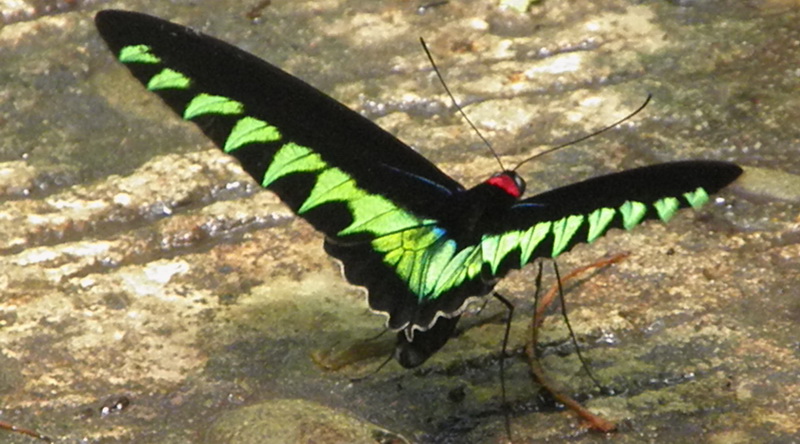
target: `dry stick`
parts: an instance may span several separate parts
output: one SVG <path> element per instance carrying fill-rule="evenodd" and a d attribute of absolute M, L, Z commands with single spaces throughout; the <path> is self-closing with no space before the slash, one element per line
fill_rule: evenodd
<path fill-rule="evenodd" d="M 33 430 L 20 427 L 9 423 L 4 421 L 0 421 L 0 429 L 7 430 L 9 431 L 26 435 L 42 440 L 46 442 L 53 442 L 52 439 Z"/>
<path fill-rule="evenodd" d="M 531 325 L 531 342 L 526 348 L 531 373 L 536 379 L 555 399 L 569 408 L 589 424 L 590 429 L 607 433 L 616 430 L 616 425 L 590 412 L 574 399 L 558 390 L 555 385 L 546 375 L 539 362 L 536 352 L 536 345 L 538 341 L 538 328 L 542 323 L 544 313 L 564 284 L 589 270 L 606 266 L 621 261 L 631 253 L 620 253 L 577 269 L 565 276 L 561 281 L 554 284 L 543 298 L 541 306 L 536 306 Z"/>

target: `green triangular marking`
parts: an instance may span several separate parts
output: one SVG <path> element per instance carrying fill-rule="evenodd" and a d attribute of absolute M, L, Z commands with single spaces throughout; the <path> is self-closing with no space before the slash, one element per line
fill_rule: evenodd
<path fill-rule="evenodd" d="M 161 59 L 151 52 L 153 50 L 147 45 L 141 44 L 137 45 L 126 46 L 121 49 L 119 55 L 118 60 L 123 63 L 132 63 L 155 64 L 161 63 Z"/>
<path fill-rule="evenodd" d="M 657 211 L 659 218 L 665 223 L 669 221 L 676 213 L 680 207 L 680 203 L 678 199 L 674 197 L 668 197 L 660 199 L 653 204 Z"/>
<path fill-rule="evenodd" d="M 328 168 L 319 174 L 315 184 L 309 195 L 297 211 L 300 215 L 311 209 L 327 202 L 336 201 L 345 201 L 362 197 L 366 194 L 357 188 L 356 188 L 354 179 L 338 168 Z"/>
<path fill-rule="evenodd" d="M 420 298 L 432 291 L 438 275 L 447 264 L 455 250 L 455 244 L 449 245 L 441 241 L 444 231 L 432 226 L 426 226 L 395 232 L 372 240 L 371 245 L 376 252 L 383 253 L 383 262 L 393 268 L 400 279 L 408 284 L 409 289 Z"/>
<path fill-rule="evenodd" d="M 591 243 L 601 236 L 606 230 L 616 214 L 615 210 L 611 208 L 600 208 L 590 213 L 587 219 L 589 226 L 587 238 L 587 242 Z"/>
<path fill-rule="evenodd" d="M 181 73 L 171 69 L 165 68 L 150 79 L 146 86 L 148 90 L 155 91 L 169 89 L 179 89 L 183 90 L 188 89 L 191 85 L 191 80 Z"/>
<path fill-rule="evenodd" d="M 318 154 L 305 147 L 290 142 L 283 145 L 275 155 L 266 172 L 262 181 L 262 186 L 266 188 L 276 180 L 286 175 L 298 172 L 313 172 L 325 169 L 327 165 Z"/>
<path fill-rule="evenodd" d="M 219 96 L 202 93 L 194 97 L 187 106 L 184 112 L 183 118 L 187 120 L 203 115 L 209 114 L 230 115 L 241 114 L 244 110 L 243 104 L 239 102 L 223 96 Z"/>
<path fill-rule="evenodd" d="M 568 246 L 575 233 L 583 223 L 584 217 L 583 215 L 572 215 L 555 222 L 553 225 L 552 230 L 554 237 L 552 255 L 552 257 L 556 257 L 564 251 Z"/>
<path fill-rule="evenodd" d="M 692 192 L 688 192 L 683 194 L 687 201 L 693 209 L 698 209 L 708 202 L 709 196 L 705 190 L 701 187 L 699 187 Z"/>
<path fill-rule="evenodd" d="M 378 213 L 370 214 L 370 219 L 358 220 L 337 234 L 341 236 L 366 232 L 376 236 L 380 236 L 400 230 L 411 228 L 420 224 L 420 220 L 409 214 L 397 208 L 385 210 L 383 213 Z"/>
<path fill-rule="evenodd" d="M 252 143 L 266 143 L 279 141 L 282 137 L 278 129 L 261 120 L 247 116 L 239 120 L 233 128 L 225 143 L 224 152 L 229 153 L 238 149 L 245 145 Z"/>
<path fill-rule="evenodd" d="M 630 230 L 638 224 L 639 224 L 646 214 L 647 208 L 643 203 L 634 201 L 625 201 L 620 207 L 620 212 L 623 218 L 623 226 L 626 230 Z"/>
<path fill-rule="evenodd" d="M 350 197 L 346 200 L 354 221 L 348 227 L 337 233 L 342 236 L 362 232 L 368 232 L 378 236 L 425 224 L 426 222 L 401 209 L 382 196 L 366 194 L 363 190 L 357 189 L 363 195 Z"/>
<path fill-rule="evenodd" d="M 485 235 L 481 240 L 480 245 L 482 252 L 482 257 L 484 262 L 491 264 L 493 259 L 497 254 L 499 246 L 500 236 L 498 235 Z"/>
<path fill-rule="evenodd" d="M 436 298 L 447 291 L 458 286 L 467 279 L 469 268 L 468 263 L 475 261 L 480 262 L 478 254 L 477 256 L 478 249 L 472 245 L 462 250 L 451 259 L 441 273 L 431 294 L 431 298 Z M 468 276 L 471 278 L 475 276 Z"/>
<path fill-rule="evenodd" d="M 420 265 L 425 269 L 424 276 L 424 285 L 423 294 L 428 295 L 432 295 L 435 291 L 437 282 L 446 268 L 453 259 L 456 252 L 456 245 L 455 241 L 449 239 L 444 241 L 440 239 L 433 251 L 428 250 L 427 254 L 423 255 L 424 259 Z"/>
<path fill-rule="evenodd" d="M 553 222 L 540 222 L 530 228 L 524 233 L 520 242 L 521 247 L 520 262 L 521 266 L 528 263 L 537 246 L 540 244 L 550 231 Z"/>
<path fill-rule="evenodd" d="M 520 239 L 522 236 L 522 232 L 518 231 L 510 231 L 512 232 L 507 232 L 500 235 L 497 249 L 493 257 L 489 258 L 484 257 L 484 260 L 489 260 L 490 266 L 493 274 L 496 274 L 500 264 L 509 253 L 520 245 Z"/>

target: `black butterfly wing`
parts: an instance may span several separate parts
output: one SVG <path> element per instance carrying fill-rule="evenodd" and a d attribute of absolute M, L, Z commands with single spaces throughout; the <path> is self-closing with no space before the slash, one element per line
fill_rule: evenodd
<path fill-rule="evenodd" d="M 511 268 L 519 268 L 538 257 L 555 257 L 579 243 L 591 243 L 612 228 L 632 229 L 646 219 L 659 219 L 666 222 L 680 209 L 689 207 L 698 208 L 708 201 L 709 196 L 734 181 L 743 171 L 740 167 L 731 163 L 715 161 L 684 161 L 652 165 L 594 178 L 545 192 L 521 201 L 485 223 L 482 244 L 482 260 L 492 275 L 501 275 Z"/>
<path fill-rule="evenodd" d="M 695 205 L 742 173 L 734 164 L 697 162 L 656 166 L 607 176 L 547 192 L 481 218 L 476 229 L 483 234 L 479 242 L 464 242 L 460 233 L 450 232 L 439 223 L 444 219 L 454 220 L 450 203 L 465 195 L 462 187 L 414 151 L 366 119 L 289 74 L 230 45 L 187 28 L 142 14 L 118 11 L 102 11 L 96 17 L 97 28 L 110 47 L 140 81 L 186 119 L 194 122 L 226 152 L 238 158 L 245 170 L 261 184 L 277 193 L 291 208 L 327 235 L 325 249 L 343 262 L 347 279 L 370 290 L 369 307 L 388 314 L 390 328 L 405 328 L 410 341 L 414 330 L 428 330 L 439 316 L 456 317 L 471 297 L 485 295 L 505 272 L 541 256 L 556 256 L 579 242 L 592 241 L 613 226 L 629 227 L 656 213 L 664 220 L 682 205 Z"/>
<path fill-rule="evenodd" d="M 331 238 L 359 235 L 366 238 L 436 218 L 440 202 L 463 188 L 419 154 L 367 119 L 293 76 L 262 60 L 231 45 L 188 28 L 140 13 L 109 10 L 96 14 L 96 26 L 108 46 L 142 83 L 162 98 L 175 112 L 198 125 L 219 147 L 240 160 L 243 167 L 257 182 L 275 192 L 294 210 Z"/>
<path fill-rule="evenodd" d="M 221 149 L 237 158 L 245 169 L 258 183 L 276 193 L 289 207 L 326 235 L 326 251 L 342 261 L 348 281 L 368 288 L 370 308 L 388 314 L 390 328 L 416 327 L 426 329 L 434 319 L 428 311 L 420 315 L 418 305 L 424 305 L 431 274 L 440 268 L 444 257 L 436 246 L 450 245 L 446 233 L 436 226 L 449 198 L 463 192 L 463 187 L 420 155 L 370 121 L 298 79 L 272 65 L 229 44 L 190 29 L 145 14 L 111 10 L 98 12 L 95 19 L 97 28 L 111 50 L 149 90 L 159 95 L 176 113 L 198 125 Z"/>
<path fill-rule="evenodd" d="M 679 209 L 689 207 L 698 208 L 708 200 L 709 196 L 735 180 L 743 170 L 732 163 L 708 161 L 689 161 L 659 164 L 594 178 L 545 192 L 516 203 L 504 210 L 486 214 L 477 224 L 476 231 L 481 234 L 479 241 L 459 244 L 454 240 L 455 236 L 438 226 L 416 228 L 419 238 L 429 238 L 425 251 L 418 255 L 413 267 L 417 271 L 404 271 L 399 265 L 391 273 L 379 274 L 357 263 L 347 271 L 349 280 L 388 292 L 402 281 L 413 291 L 391 298 L 376 298 L 375 302 L 380 309 L 392 314 L 389 325 L 407 328 L 407 340 L 412 341 L 413 330 L 426 331 L 441 316 L 450 318 L 458 315 L 472 297 L 486 295 L 509 270 L 522 267 L 539 257 L 556 257 L 579 243 L 592 242 L 612 228 L 631 229 L 647 219 L 660 219 L 667 222 Z M 339 252 L 336 245 L 326 246 L 339 255 L 351 252 L 365 258 L 385 259 L 388 255 L 372 243 L 371 249 L 364 246 L 359 250 L 352 246 Z M 392 325 L 393 320 L 408 320 L 408 325 Z M 442 339 L 434 336 L 433 341 Z"/>

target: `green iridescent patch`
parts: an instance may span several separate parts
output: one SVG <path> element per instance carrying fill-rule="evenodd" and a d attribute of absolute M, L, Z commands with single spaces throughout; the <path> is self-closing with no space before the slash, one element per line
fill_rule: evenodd
<path fill-rule="evenodd" d="M 352 224 L 337 234 L 342 236 L 362 232 L 367 232 L 379 236 L 434 222 L 420 219 L 401 209 L 383 196 L 370 194 L 358 188 L 358 193 L 346 200 L 353 218 Z"/>
<path fill-rule="evenodd" d="M 429 272 L 429 259 L 437 255 L 441 255 L 437 260 L 437 271 L 442 270 L 451 257 L 455 246 L 447 242 L 439 242 L 444 233 L 432 227 L 422 227 L 411 229 L 385 236 L 392 239 L 386 239 L 380 238 L 372 241 L 372 246 L 378 251 L 384 253 L 384 263 L 393 266 L 398 276 L 408 285 L 411 292 L 422 298 L 427 297 L 435 282 Z M 394 247 L 390 250 L 384 248 L 388 246 Z M 437 251 L 444 248 L 443 252 Z"/>
<path fill-rule="evenodd" d="M 165 68 L 150 79 L 146 86 L 148 90 L 155 91 L 169 89 L 188 89 L 191 85 L 191 80 L 181 73 L 171 69 Z"/>
<path fill-rule="evenodd" d="M 118 58 L 122 63 L 132 63 L 155 64 L 161 63 L 161 59 L 152 53 L 152 49 L 148 45 L 140 44 L 138 45 L 132 45 L 123 47 L 120 51 Z"/>
<path fill-rule="evenodd" d="M 623 226 L 626 230 L 630 230 L 640 223 L 646 214 L 648 208 L 643 203 L 634 201 L 626 201 L 621 205 L 619 210 L 623 218 Z"/>
<path fill-rule="evenodd" d="M 520 261 L 521 265 L 525 264 L 529 262 L 535 250 L 550 232 L 552 226 L 552 222 L 540 222 L 525 231 L 521 239 L 521 243 L 522 249 L 521 248 Z"/>
<path fill-rule="evenodd" d="M 282 137 L 280 131 L 275 127 L 261 120 L 247 116 L 237 121 L 227 139 L 223 148 L 224 152 L 230 153 L 246 145 L 253 143 L 266 143 L 279 141 Z"/>
<path fill-rule="evenodd" d="M 680 203 L 678 199 L 674 197 L 669 197 L 660 199 L 653 204 L 658 214 L 660 219 L 664 222 L 668 222 L 676 213 L 680 207 Z"/>
<path fill-rule="evenodd" d="M 355 181 L 347 174 L 337 168 L 330 168 L 325 165 L 323 170 L 318 176 L 315 184 L 309 195 L 298 210 L 299 215 L 324 203 L 339 201 L 344 201 L 360 197 L 364 194 L 355 186 Z"/>
<path fill-rule="evenodd" d="M 202 115 L 212 114 L 227 115 L 243 114 L 244 110 L 244 105 L 239 102 L 223 96 L 211 95 L 212 94 L 201 93 L 193 98 L 186 107 L 183 116 L 184 119 L 189 120 Z"/>
<path fill-rule="evenodd" d="M 617 212 L 611 208 L 600 208 L 593 211 L 587 218 L 589 225 L 589 230 L 587 236 L 587 242 L 591 243 L 604 234 Z"/>
<path fill-rule="evenodd" d="M 698 209 L 708 202 L 709 196 L 705 190 L 701 187 L 698 187 L 697 189 L 691 192 L 684 193 L 683 195 L 692 208 Z"/>
<path fill-rule="evenodd" d="M 474 246 L 470 246 L 461 250 L 451 259 L 444 268 L 438 278 L 432 294 L 437 297 L 445 292 L 458 286 L 467 279 L 472 279 L 479 274 L 482 260 L 478 253 L 480 250 Z"/>
<path fill-rule="evenodd" d="M 488 263 L 493 274 L 495 274 L 504 258 L 513 250 L 519 247 L 522 234 L 518 231 L 511 231 L 500 235 L 484 236 L 481 242 L 481 246 L 484 262 Z"/>
<path fill-rule="evenodd" d="M 554 222 L 552 229 L 554 237 L 552 255 L 550 256 L 555 257 L 562 253 L 568 246 L 570 241 L 582 224 L 585 216 L 579 215 L 571 215 Z"/>
<path fill-rule="evenodd" d="M 327 164 L 321 159 L 320 155 L 306 147 L 290 142 L 285 144 L 278 150 L 269 166 L 262 181 L 262 186 L 266 188 L 276 180 L 287 175 L 298 172 L 311 172 L 320 171 L 327 168 Z"/>

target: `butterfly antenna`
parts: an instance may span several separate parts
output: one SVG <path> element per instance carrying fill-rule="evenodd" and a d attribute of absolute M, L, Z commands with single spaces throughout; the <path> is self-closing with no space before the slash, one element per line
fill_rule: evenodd
<path fill-rule="evenodd" d="M 501 170 L 505 172 L 505 168 L 500 158 L 495 151 L 489 141 L 485 138 L 463 110 L 448 87 L 436 63 L 423 38 L 420 36 L 420 42 L 427 56 L 436 75 L 448 96 L 455 107 L 465 120 L 487 147 L 499 165 Z"/>
<path fill-rule="evenodd" d="M 544 155 L 568 146 L 576 144 L 605 132 L 623 123 L 636 115 L 646 107 L 652 98 L 652 93 L 649 92 L 644 102 L 635 110 L 621 119 L 603 128 L 584 136 L 566 143 L 550 148 L 542 152 L 536 154 L 518 163 L 511 171 L 515 171 L 528 162 Z"/>

